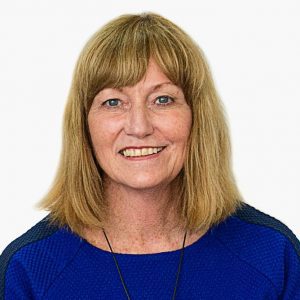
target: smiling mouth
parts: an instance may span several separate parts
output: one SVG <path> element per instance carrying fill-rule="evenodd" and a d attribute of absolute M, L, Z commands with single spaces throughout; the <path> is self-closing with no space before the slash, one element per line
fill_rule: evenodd
<path fill-rule="evenodd" d="M 128 158 L 140 158 L 152 156 L 158 156 L 159 153 L 163 151 L 166 146 L 162 146 L 164 147 L 151 148 L 135 149 L 129 149 L 122 151 L 119 152 L 123 157 Z"/>

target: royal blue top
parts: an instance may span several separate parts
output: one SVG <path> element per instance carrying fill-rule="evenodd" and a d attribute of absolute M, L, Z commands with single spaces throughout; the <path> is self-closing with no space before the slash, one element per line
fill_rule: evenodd
<path fill-rule="evenodd" d="M 213 227 L 203 236 L 191 245 L 185 247 L 183 261 L 177 289 L 176 299 L 274 299 L 300 299 L 300 243 L 292 231 L 280 221 L 256 209 L 247 203 L 241 209 L 221 223 Z M 49 227 L 49 218 L 46 217 L 8 246 L 0 257 L 0 299 L 127 299 L 115 264 L 111 253 L 95 247 L 66 228 Z M 150 254 L 115 254 L 131 299 L 171 299 L 173 292 L 180 255 L 180 250 Z"/>

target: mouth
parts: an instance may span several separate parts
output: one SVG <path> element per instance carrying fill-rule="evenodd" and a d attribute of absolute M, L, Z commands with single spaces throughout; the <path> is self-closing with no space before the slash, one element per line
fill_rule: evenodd
<path fill-rule="evenodd" d="M 167 146 L 163 146 L 154 148 L 145 149 L 147 148 L 139 149 L 131 149 L 121 150 L 118 152 L 123 158 L 131 160 L 140 160 L 158 157 L 160 154 Z"/>

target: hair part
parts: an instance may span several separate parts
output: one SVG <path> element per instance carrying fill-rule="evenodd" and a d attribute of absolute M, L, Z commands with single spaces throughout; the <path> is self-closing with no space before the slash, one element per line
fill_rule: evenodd
<path fill-rule="evenodd" d="M 81 52 L 76 65 L 64 115 L 62 150 L 58 169 L 51 188 L 38 205 L 39 208 L 49 210 L 52 222 L 62 226 L 68 225 L 72 231 L 81 235 L 83 226 L 102 227 L 108 208 L 104 198 L 103 174 L 94 153 L 87 122 L 88 114 L 94 98 L 102 88 L 132 86 L 142 79 L 148 67 L 149 59 L 153 58 L 169 79 L 183 90 L 186 100 L 192 111 L 192 126 L 188 144 L 188 151 L 184 165 L 176 179 L 178 183 L 177 199 L 179 216 L 189 230 L 207 229 L 223 220 L 236 211 L 243 203 L 232 172 L 230 138 L 224 110 L 216 91 L 210 71 L 203 52 L 198 46 L 181 28 L 158 14 L 147 12 L 148 13 L 122 15 L 106 24 L 91 37 Z"/>

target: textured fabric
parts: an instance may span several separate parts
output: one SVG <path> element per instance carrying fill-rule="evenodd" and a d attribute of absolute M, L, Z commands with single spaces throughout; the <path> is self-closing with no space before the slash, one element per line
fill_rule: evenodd
<path fill-rule="evenodd" d="M 186 247 L 178 286 L 176 299 L 286 299 L 300 300 L 300 242 L 289 228 L 281 222 L 245 203 L 241 209 L 221 223 L 213 227 L 195 243 Z M 0 257 L 0 299 L 127 299 L 120 280 L 117 270 L 110 252 L 96 248 L 66 228 L 57 228 L 49 225 L 48 216 L 23 235 L 11 243 L 4 251 Z M 150 254 L 116 254 L 120 268 L 132 299 L 171 299 L 176 278 L 176 273 L 180 256 L 180 250 Z"/>

